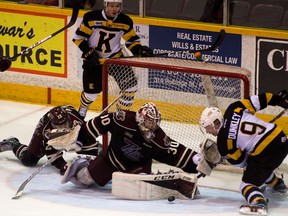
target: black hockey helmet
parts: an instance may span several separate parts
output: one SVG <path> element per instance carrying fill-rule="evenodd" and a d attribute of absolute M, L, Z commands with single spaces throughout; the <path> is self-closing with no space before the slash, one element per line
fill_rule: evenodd
<path fill-rule="evenodd" d="M 62 107 L 61 106 L 57 106 L 50 110 L 48 114 L 48 118 L 49 118 L 53 126 L 57 128 L 62 127 L 68 127 L 70 128 L 71 123 L 69 115 L 66 110 Z"/>

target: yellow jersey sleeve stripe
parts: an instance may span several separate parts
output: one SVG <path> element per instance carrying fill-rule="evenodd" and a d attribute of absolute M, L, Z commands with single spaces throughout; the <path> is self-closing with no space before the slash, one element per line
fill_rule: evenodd
<path fill-rule="evenodd" d="M 239 149 L 232 154 L 227 154 L 228 157 L 236 161 L 237 160 L 242 156 L 242 152 L 241 149 Z"/>
<path fill-rule="evenodd" d="M 273 96 L 273 94 L 271 93 L 266 93 L 266 95 L 267 105 L 269 103 Z"/>
<path fill-rule="evenodd" d="M 93 30 L 89 28 L 83 24 L 81 24 L 79 30 L 84 33 L 90 35 L 93 33 Z M 89 23 L 89 27 L 93 22 L 94 25 L 94 21 L 90 21 Z"/>
<path fill-rule="evenodd" d="M 251 101 L 247 99 L 241 101 L 244 106 L 249 110 L 251 114 L 255 114 L 256 111 L 251 103 Z"/>

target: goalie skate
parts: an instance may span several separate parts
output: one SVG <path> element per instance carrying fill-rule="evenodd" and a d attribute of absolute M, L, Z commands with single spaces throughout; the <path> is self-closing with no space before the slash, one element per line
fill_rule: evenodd
<path fill-rule="evenodd" d="M 239 209 L 239 213 L 246 215 L 268 215 L 268 212 L 267 205 L 261 203 L 261 204 L 242 205 L 241 205 Z"/>

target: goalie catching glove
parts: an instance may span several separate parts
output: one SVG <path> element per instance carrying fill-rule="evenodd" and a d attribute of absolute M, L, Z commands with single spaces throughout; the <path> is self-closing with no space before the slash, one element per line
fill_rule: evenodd
<path fill-rule="evenodd" d="M 1 56 L 0 59 L 0 72 L 3 72 L 10 68 L 11 64 L 12 64 L 11 59 L 7 57 Z"/>
<path fill-rule="evenodd" d="M 217 166 L 222 160 L 222 156 L 220 154 L 218 150 L 217 145 L 214 141 L 210 139 L 206 139 L 204 143 L 202 144 L 201 149 L 202 158 L 198 164 L 196 169 L 201 173 L 209 176 L 211 173 L 213 168 Z"/>
<path fill-rule="evenodd" d="M 52 130 L 48 136 L 49 136 L 49 140 L 48 140 L 47 144 L 57 150 L 64 150 L 68 152 L 73 152 L 73 151 L 77 152 L 81 150 L 82 144 L 81 142 L 77 141 L 78 137 L 81 127 L 80 125 L 77 125 L 70 129 L 56 129 Z"/>

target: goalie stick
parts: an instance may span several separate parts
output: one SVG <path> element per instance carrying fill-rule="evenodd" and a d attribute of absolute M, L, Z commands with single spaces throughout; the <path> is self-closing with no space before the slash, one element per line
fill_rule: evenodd
<path fill-rule="evenodd" d="M 40 167 L 33 173 L 21 184 L 16 193 L 12 198 L 13 199 L 18 199 L 22 194 L 25 187 L 39 172 L 45 167 L 53 162 L 63 151 L 59 151 L 48 160 Z"/>
<path fill-rule="evenodd" d="M 18 199 L 23 193 L 24 189 L 29 182 L 45 167 L 53 162 L 63 151 L 64 150 L 60 150 L 52 157 L 48 160 L 40 167 L 33 173 L 21 184 L 16 193 L 12 198 L 13 199 Z M 108 106 L 103 109 L 99 115 L 101 115 L 105 113 L 110 107 L 118 101 L 123 94 L 122 92 L 118 97 L 113 100 Z"/>
<path fill-rule="evenodd" d="M 9 58 L 9 57 L 0 56 L 0 72 L 3 72 L 7 70 L 11 66 L 12 62 L 13 61 L 17 59 L 20 56 L 27 52 L 28 52 L 38 46 L 67 29 L 74 25 L 77 19 L 79 11 L 80 5 L 81 0 L 73 0 L 72 2 L 73 6 L 72 11 L 72 15 L 70 20 L 68 24 L 62 28 L 43 39 L 39 41 L 31 46 L 23 50 L 12 57 Z"/>
<path fill-rule="evenodd" d="M 216 50 L 220 45 L 223 41 L 225 37 L 226 33 L 224 29 L 221 29 L 217 38 L 213 44 L 208 48 L 200 50 L 188 50 L 188 53 L 203 52 L 208 52 Z M 186 50 L 182 50 L 180 51 L 174 51 L 158 54 L 154 54 L 155 57 L 160 56 L 166 56 L 170 54 L 178 53 L 187 52 Z"/>

